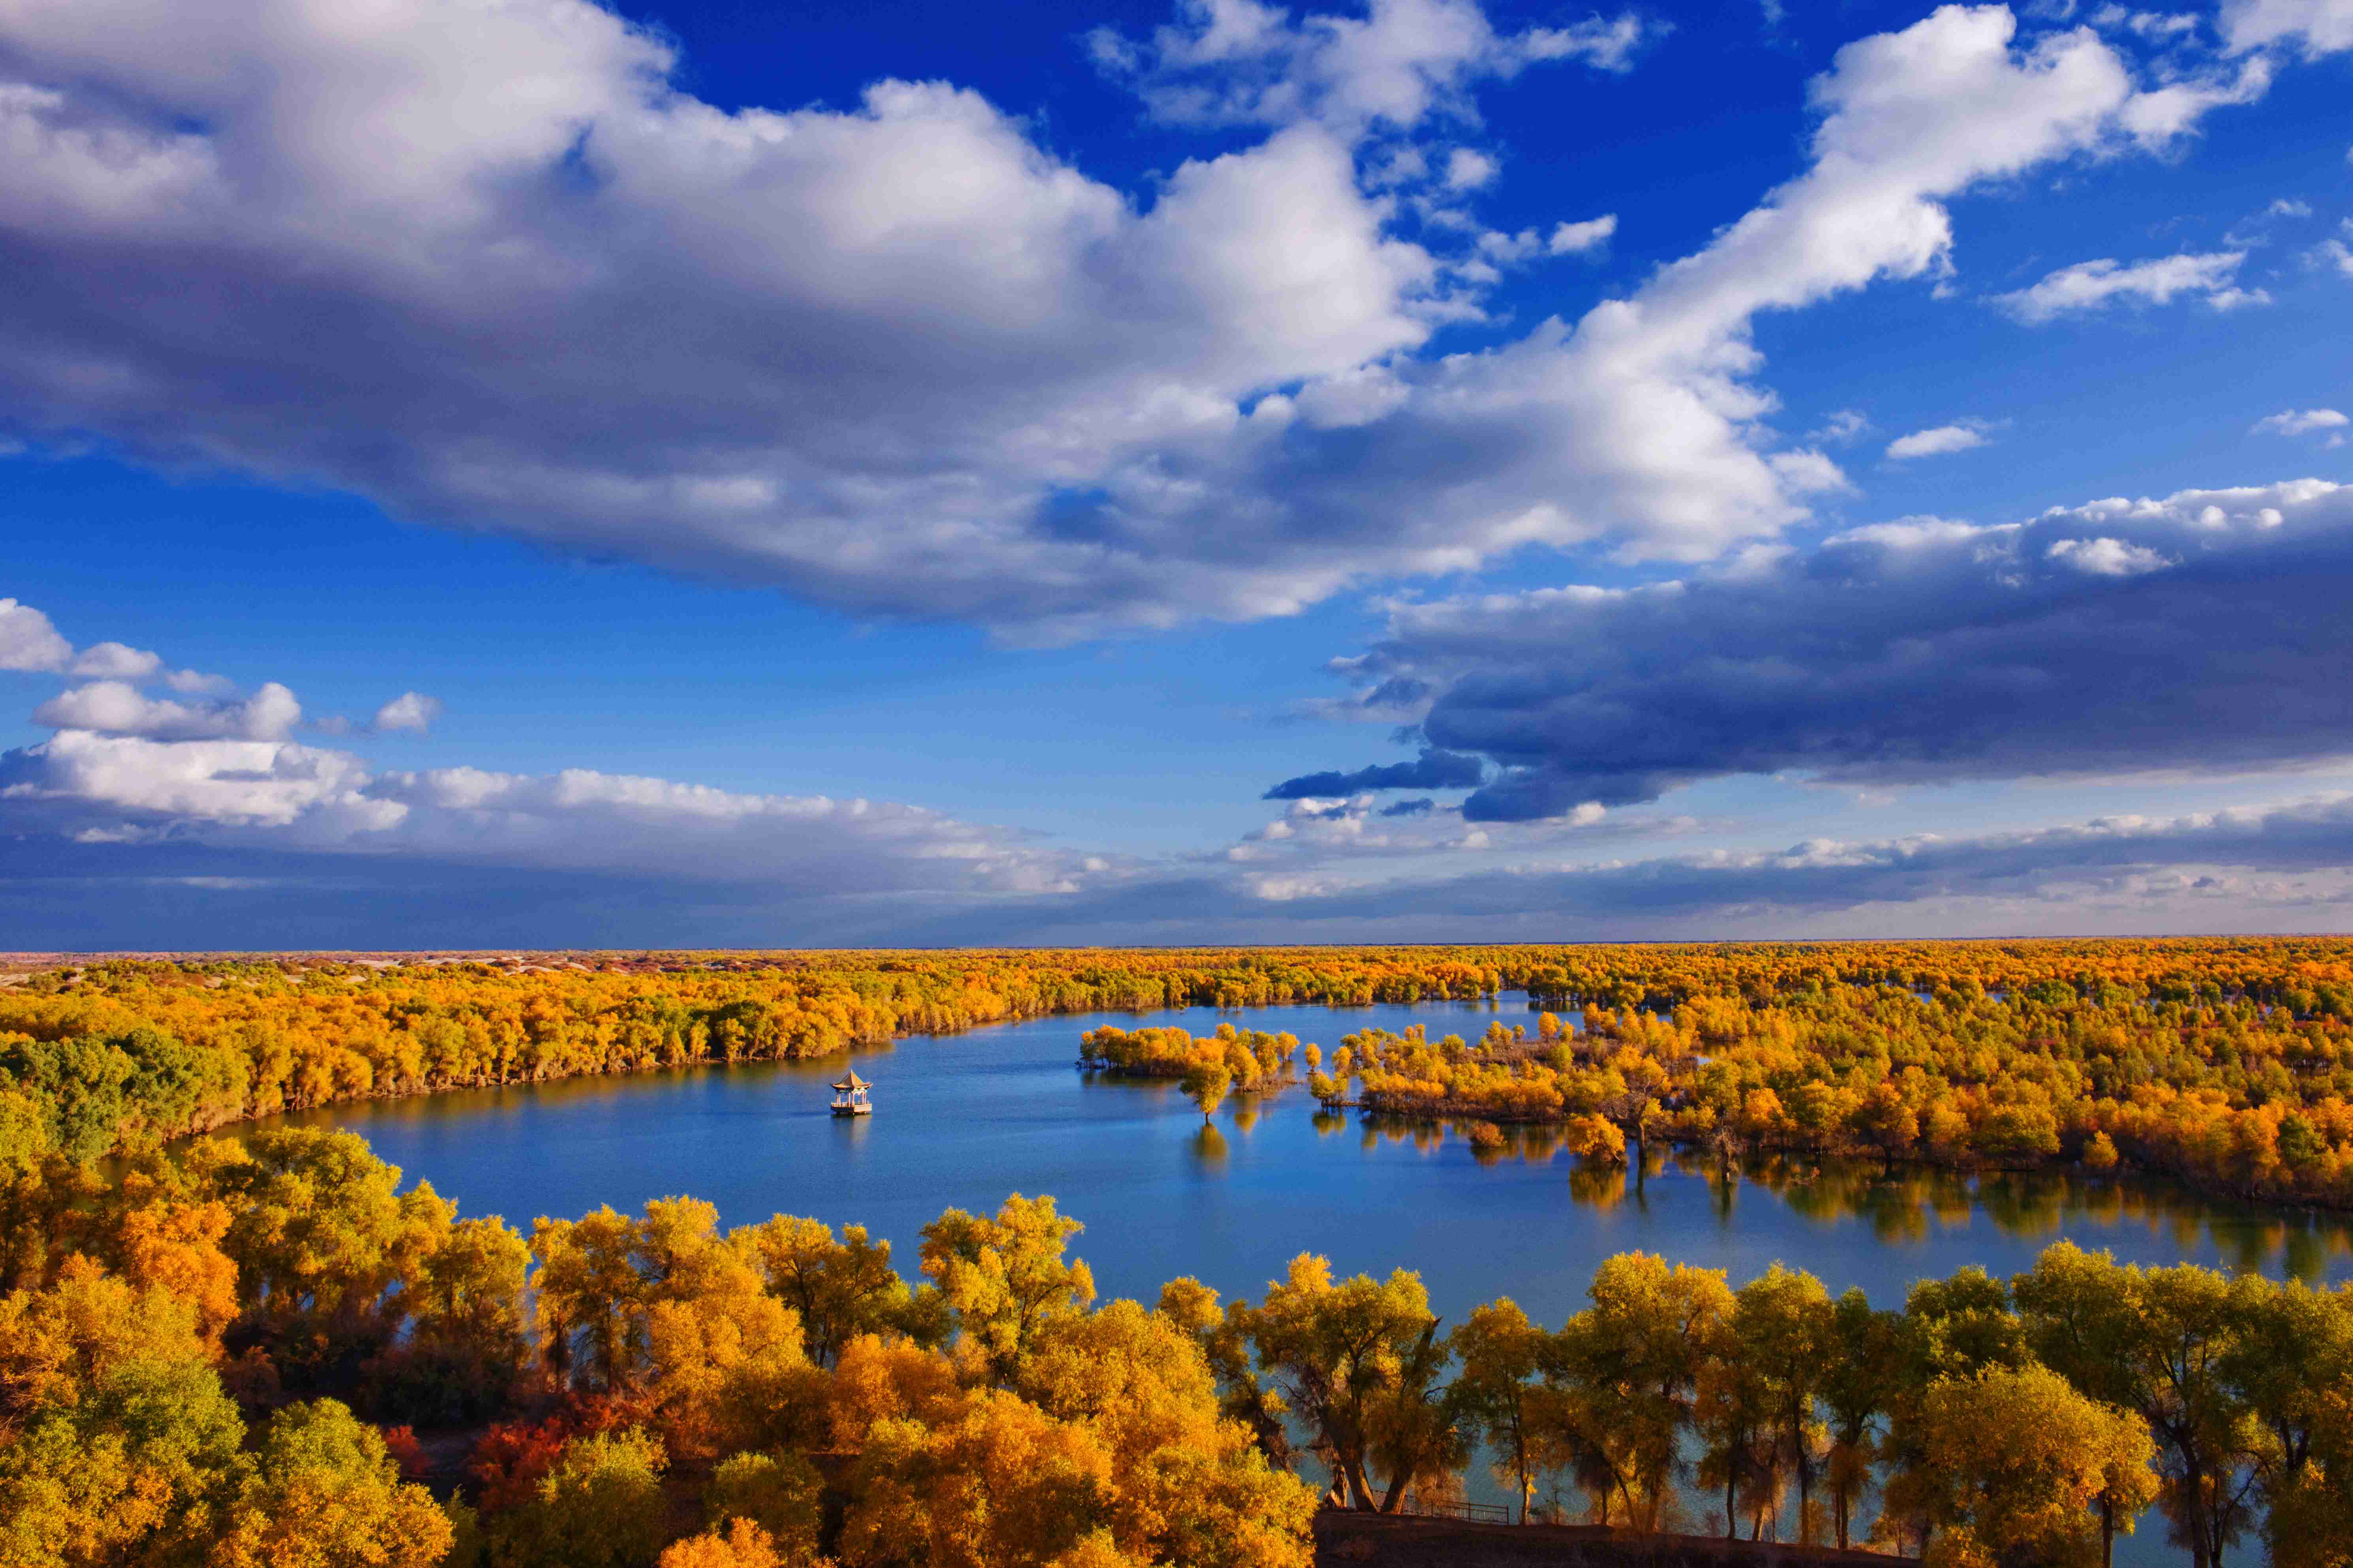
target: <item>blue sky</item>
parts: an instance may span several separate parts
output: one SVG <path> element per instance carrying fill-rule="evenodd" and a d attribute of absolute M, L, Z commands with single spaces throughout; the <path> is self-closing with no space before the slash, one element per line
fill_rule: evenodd
<path fill-rule="evenodd" d="M 2346 928 L 2353 892 L 2353 714 L 2344 601 L 2353 543 L 2353 7 L 2345 0 L 2233 0 L 2217 9 L 1375 5 L 592 6 L 576 0 L 390 0 L 361 16 L 325 0 L 27 0 L 0 6 L 0 948 L 1408 940 Z"/>

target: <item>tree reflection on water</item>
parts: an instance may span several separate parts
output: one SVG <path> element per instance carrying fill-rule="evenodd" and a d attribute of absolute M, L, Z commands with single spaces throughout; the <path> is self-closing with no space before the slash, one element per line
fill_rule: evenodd
<path fill-rule="evenodd" d="M 2332 1262 L 2353 1257 L 2353 1217 L 2328 1211 L 2249 1204 L 2204 1196 L 2164 1179 L 2050 1170 L 1965 1172 L 1946 1168 L 1763 1152 L 1726 1158 L 1712 1151 L 1649 1144 L 1625 1164 L 1568 1155 L 1562 1129 L 1555 1126 L 1439 1121 L 1370 1114 L 1358 1117 L 1362 1148 L 1405 1143 L 1430 1155 L 1455 1141 L 1469 1145 L 1473 1126 L 1483 1130 L 1472 1153 L 1481 1165 L 1565 1163 L 1567 1193 L 1576 1204 L 1602 1212 L 1642 1204 L 1646 1184 L 1664 1176 L 1704 1181 L 1720 1226 L 1733 1225 L 1740 1187 L 1760 1187 L 1796 1217 L 1825 1226 L 1860 1221 L 1876 1242 L 1892 1246 L 1917 1245 L 1982 1217 L 2000 1234 L 2022 1242 L 2048 1242 L 2084 1229 L 2137 1228 L 2185 1256 L 2205 1242 L 2229 1271 L 2270 1273 L 2317 1282 L 2326 1280 Z M 1320 1135 L 1340 1132 L 1348 1118 L 1326 1110 L 1314 1118 Z"/>

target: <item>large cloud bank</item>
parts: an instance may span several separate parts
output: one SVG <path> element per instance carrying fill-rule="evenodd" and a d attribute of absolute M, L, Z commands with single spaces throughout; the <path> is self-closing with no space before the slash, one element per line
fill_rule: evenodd
<path fill-rule="evenodd" d="M 2340 926 L 2353 894 L 2353 798 L 2335 796 L 2172 818 L 2114 817 L 2025 832 L 1796 845 L 1787 848 L 1597 858 L 1615 838 L 1671 837 L 1704 825 L 1587 806 L 1546 820 L 1480 825 L 1422 796 L 1384 812 L 1377 794 L 1291 799 L 1282 816 L 1218 854 L 1142 858 L 1086 852 L 911 805 L 755 793 L 575 768 L 527 775 L 467 767 L 392 768 L 346 746 L 314 743 L 323 722 L 293 717 L 286 737 L 238 739 L 125 703 L 113 728 L 62 725 L 46 741 L 0 754 L 0 948 L 866 943 L 1525 937 L 1833 931 L 1849 916 L 1947 931 Z M 69 683 L 77 668 L 127 668 L 121 644 L 77 650 L 36 607 L 0 601 L 0 658 Z M 1336 780 L 1373 793 L 1428 777 L 1467 783 L 1462 757 L 1437 752 L 1397 773 Z M 274 685 L 211 700 L 217 713 L 248 711 Z M 147 700 L 167 676 L 159 658 L 151 676 L 113 678 Z M 2139 563 L 2121 544 L 2089 576 Z M 410 715 L 438 705 L 410 692 L 386 705 Z"/>
<path fill-rule="evenodd" d="M 1793 772 L 1832 781 L 1875 784 L 2290 767 L 2353 756 L 2353 688 L 2345 680 L 2343 584 L 2353 572 L 2353 489 L 2309 480 L 2060 508 L 2025 523 L 1983 526 L 1926 518 L 1857 529 L 1807 551 L 1766 551 L 1686 578 L 1635 588 L 1572 587 L 1398 605 L 1381 641 L 1339 665 L 1360 687 L 1341 710 L 1412 723 L 1437 748 L 1485 757 L 1500 773 L 1463 803 L 1471 819 L 1549 818 L 1585 804 L 1629 805 L 1709 777 Z"/>
<path fill-rule="evenodd" d="M 1244 876 L 1240 899 L 1231 879 L 1207 873 L 1108 885 L 1021 911 L 1028 940 L 1198 940 L 1204 931 L 1232 941 L 1715 939 L 1736 937 L 2047 934 L 2342 930 L 2353 899 L 2353 797 L 2333 796 L 2301 803 L 2165 817 L 2116 816 L 2024 832 L 1849 841 L 1814 839 L 1776 849 L 1619 858 L 1507 858 L 1450 876 L 1366 879 L 1291 873 Z M 963 940 L 972 924 L 950 916 L 927 928 L 934 940 Z"/>
<path fill-rule="evenodd" d="M 1186 163 L 1145 196 L 1114 189 L 1039 146 L 1018 119 L 944 82 L 878 82 L 854 108 L 723 111 L 675 89 L 669 47 L 584 0 L 0 1 L 0 401 L 35 438 L 91 434 L 158 461 L 202 460 L 351 488 L 410 516 L 790 589 L 865 612 L 977 619 L 1029 637 L 1289 611 L 1356 580 L 1465 568 L 1522 545 L 1606 542 L 1631 555 L 1697 560 L 1790 524 L 1842 477 L 1825 455 L 1778 439 L 1749 333 L 1757 315 L 1939 267 L 1952 241 L 1944 200 L 2059 158 L 2166 141 L 2231 93 L 2137 89 L 2126 60 L 2088 29 L 2021 39 L 2008 9 L 1958 6 L 1846 47 L 1812 89 L 1819 120 L 1804 173 L 1633 294 L 1481 353 L 1430 354 L 1440 324 L 1477 316 L 1486 283 L 1544 247 L 1482 228 L 1465 205 L 1493 160 L 1462 144 L 1478 84 L 1531 68 L 1637 69 L 1647 29 L 1625 17 L 1501 36 L 1472 0 L 1377 0 L 1365 17 L 1292 16 L 1243 0 L 1202 0 L 1150 38 L 1098 37 L 1096 54 L 1165 118 L 1260 128 L 1240 150 Z"/>

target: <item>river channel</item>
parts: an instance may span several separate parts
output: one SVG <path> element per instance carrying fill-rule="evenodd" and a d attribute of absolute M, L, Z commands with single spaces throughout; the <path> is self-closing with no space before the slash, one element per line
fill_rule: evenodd
<path fill-rule="evenodd" d="M 1325 1255 L 1338 1273 L 1417 1269 L 1445 1320 L 1504 1294 L 1551 1326 L 1577 1310 L 1596 1263 L 1628 1249 L 1726 1270 L 1736 1286 L 1778 1260 L 1896 1306 L 1911 1280 L 1975 1264 L 2006 1277 L 2062 1237 L 2138 1264 L 2185 1262 L 2331 1282 L 2353 1279 L 2353 1224 L 2346 1217 L 2202 1198 L 2168 1184 L 2055 1173 L 1981 1175 L 1764 1161 L 1725 1182 L 1709 1163 L 1654 1152 L 1643 1173 L 1588 1171 L 1536 1132 L 1484 1159 L 1448 1129 L 1322 1112 L 1302 1085 L 1227 1103 L 1208 1128 L 1172 1083 L 1113 1079 L 1076 1068 L 1080 1035 L 1102 1022 L 1138 1026 L 1133 1016 L 1097 1014 L 993 1026 L 817 1061 L 652 1073 L 346 1104 L 280 1120 L 360 1131 L 382 1156 L 459 1202 L 461 1214 L 501 1213 L 526 1230 L 532 1219 L 683 1194 L 712 1200 L 730 1226 L 783 1212 L 864 1226 L 892 1241 L 902 1271 L 913 1273 L 919 1228 L 949 1205 L 989 1213 L 1009 1193 L 1049 1194 L 1087 1227 L 1073 1247 L 1092 1268 L 1101 1296 L 1154 1297 L 1162 1280 L 1189 1273 L 1226 1293 L 1255 1296 L 1302 1250 Z M 1207 1033 L 1224 1021 L 1335 1046 L 1367 1026 L 1477 1037 L 1491 1017 L 1527 1022 L 1524 1001 L 1506 994 L 1496 1011 L 1473 1004 L 1174 1011 L 1143 1020 Z M 873 1084 L 871 1117 L 833 1118 L 828 1084 L 850 1065 Z M 2119 1563 L 2172 1562 L 2154 1515 Z"/>
<path fill-rule="evenodd" d="M 1442 1315 L 1506 1293 L 1546 1322 L 1575 1310 L 1595 1263 L 1614 1252 L 1640 1249 L 1728 1271 L 1736 1285 L 1778 1259 L 1893 1306 L 1911 1280 L 1975 1262 L 2000 1275 L 2020 1269 L 2060 1237 L 2141 1263 L 2188 1261 L 2327 1281 L 2353 1278 L 2353 1225 L 2347 1217 L 2206 1199 L 2164 1184 L 2056 1174 L 1985 1175 L 1762 1162 L 1727 1185 L 1706 1162 L 1652 1157 L 1646 1173 L 1588 1172 L 1536 1132 L 1485 1161 L 1446 1129 L 1322 1114 L 1301 1085 L 1226 1102 L 1208 1129 L 1172 1083 L 1110 1079 L 1076 1068 L 1079 1036 L 1103 1021 L 1137 1026 L 1132 1014 L 1029 1020 L 816 1061 L 638 1074 L 342 1105 L 280 1120 L 347 1128 L 471 1214 L 501 1213 L 517 1225 L 683 1193 L 713 1201 L 729 1226 L 784 1212 L 865 1226 L 893 1241 L 910 1272 L 919 1227 L 948 1205 L 989 1212 L 1009 1193 L 1050 1194 L 1089 1228 L 1075 1243 L 1105 1295 L 1152 1296 L 1165 1279 L 1189 1272 L 1226 1292 L 1255 1295 L 1300 1250 L 1321 1252 L 1342 1272 L 1419 1269 Z M 1206 1033 L 1226 1021 L 1335 1046 L 1345 1034 L 1372 1026 L 1477 1037 L 1491 1016 L 1519 1023 L 1529 1016 L 1507 995 L 1499 1012 L 1467 1004 L 1175 1011 L 1147 1018 Z M 834 1119 L 827 1085 L 850 1065 L 874 1084 L 871 1118 Z"/>

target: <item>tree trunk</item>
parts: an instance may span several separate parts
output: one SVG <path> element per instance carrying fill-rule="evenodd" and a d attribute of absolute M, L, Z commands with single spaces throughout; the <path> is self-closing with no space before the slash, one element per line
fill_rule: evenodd
<path fill-rule="evenodd" d="M 2187 1503 L 2184 1511 L 2194 1568 L 2220 1568 L 2214 1562 L 2208 1537 L 2205 1490 L 2201 1466 L 2192 1463 L 2185 1465 L 2183 1479 Z"/>
<path fill-rule="evenodd" d="M 2115 1505 L 2113 1498 L 2104 1495 L 2099 1499 L 2100 1508 L 2102 1540 L 2102 1568 L 2113 1568 L 2113 1542 L 2115 1528 Z"/>

